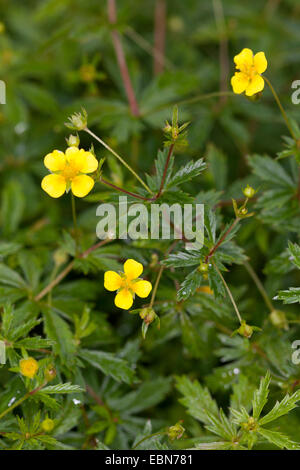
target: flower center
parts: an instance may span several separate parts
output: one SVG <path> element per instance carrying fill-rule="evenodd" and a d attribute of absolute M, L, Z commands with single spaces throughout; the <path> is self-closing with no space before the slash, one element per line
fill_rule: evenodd
<path fill-rule="evenodd" d="M 69 163 L 67 163 L 65 167 L 61 172 L 62 176 L 67 180 L 71 180 L 76 177 L 79 173 L 78 169 L 74 166 Z"/>
<path fill-rule="evenodd" d="M 257 73 L 256 69 L 255 68 L 254 64 L 250 65 L 246 64 L 244 64 L 240 66 L 240 71 L 246 75 L 247 75 L 248 79 L 252 80 Z"/>

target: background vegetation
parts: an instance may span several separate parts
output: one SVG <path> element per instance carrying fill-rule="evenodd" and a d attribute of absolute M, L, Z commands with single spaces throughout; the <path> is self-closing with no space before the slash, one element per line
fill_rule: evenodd
<path fill-rule="evenodd" d="M 117 22 L 108 19 L 107 2 L 75 0 L 0 0 L 0 77 L 7 85 L 7 103 L 0 108 L 1 231 L 0 270 L 1 339 L 6 342 L 7 364 L 0 366 L 0 448 L 39 449 L 144 448 L 294 448 L 300 441 L 300 412 L 295 408 L 300 380 L 299 366 L 292 363 L 292 341 L 299 339 L 299 293 L 300 277 L 300 217 L 299 152 L 289 133 L 268 86 L 257 102 L 231 93 L 230 78 L 233 73 L 233 57 L 245 47 L 265 52 L 268 62 L 267 75 L 278 92 L 299 140 L 299 106 L 291 104 L 291 83 L 299 77 L 300 8 L 296 0 L 211 1 L 182 0 L 125 0 L 117 2 Z M 160 175 L 166 159 L 166 150 L 155 167 L 155 160 L 165 138 L 162 130 L 177 103 L 180 123 L 188 121 L 188 146 L 175 148 L 174 172 L 203 157 L 207 169 L 188 173 L 161 200 L 206 203 L 206 248 L 192 260 L 184 258 L 184 244 L 178 243 L 161 276 L 154 307 L 162 325 L 150 324 L 145 340 L 140 332 L 144 320 L 114 307 L 112 294 L 103 289 L 103 273 L 108 269 L 118 270 L 128 257 L 144 263 L 145 277 L 154 284 L 162 262 L 172 241 L 115 241 L 97 249 L 83 259 L 75 256 L 73 225 L 69 194 L 55 201 L 41 190 L 40 183 L 46 173 L 42 158 L 55 148 L 65 150 L 66 118 L 83 107 L 88 111 L 88 126 L 131 164 L 139 174 Z M 216 268 L 211 268 L 208 281 L 195 270 L 234 216 L 231 199 L 244 200 L 242 190 L 248 183 L 259 191 L 248 205 L 255 214 L 239 223 L 232 239 L 223 244 L 214 257 L 228 284 L 244 321 L 261 329 L 249 337 L 230 334 L 240 326 Z M 102 201 L 114 201 L 118 193 L 98 182 L 87 198 L 76 200 L 81 244 L 84 251 L 96 242 L 96 207 Z M 104 178 L 130 191 L 139 191 L 135 180 L 110 153 L 83 131 L 80 145 L 88 150 L 93 142 L 97 158 L 106 158 L 103 168 Z M 116 39 L 121 40 L 136 101 L 129 104 L 115 53 Z M 19 360 L 29 355 L 39 361 L 39 372 L 32 381 L 19 373 Z M 75 257 L 73 268 L 45 297 L 38 295 Z M 209 283 L 215 295 L 201 291 L 199 287 Z M 46 428 L 45 419 L 54 420 L 54 429 Z M 166 31 L 165 50 L 159 35 Z M 146 303 L 137 299 L 134 306 L 140 307 Z M 24 402 L 7 413 L 24 396 Z M 153 53 L 154 39 L 159 52 Z"/>

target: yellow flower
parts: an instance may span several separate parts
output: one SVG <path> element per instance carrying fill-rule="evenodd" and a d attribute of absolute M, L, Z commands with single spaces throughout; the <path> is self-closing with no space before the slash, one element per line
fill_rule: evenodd
<path fill-rule="evenodd" d="M 239 72 L 235 72 L 235 75 L 231 79 L 231 83 L 234 93 L 239 94 L 245 92 L 246 96 L 251 96 L 263 90 L 264 86 L 264 80 L 261 75 L 267 68 L 267 61 L 264 52 L 259 52 L 253 56 L 252 49 L 244 48 L 240 53 L 234 57 L 234 61 Z"/>
<path fill-rule="evenodd" d="M 65 153 L 56 149 L 51 153 L 47 154 L 44 160 L 44 164 L 51 172 L 51 174 L 44 177 L 41 184 L 43 190 L 49 194 L 52 198 L 58 198 L 71 189 L 73 194 L 78 197 L 84 197 L 90 192 L 94 185 L 94 180 L 86 173 L 92 173 L 98 169 L 98 162 L 92 153 L 73 146 L 68 148 Z"/>
<path fill-rule="evenodd" d="M 104 277 L 104 287 L 110 291 L 118 291 L 118 292 L 115 298 L 115 305 L 120 308 L 127 310 L 131 308 L 135 294 L 142 298 L 146 298 L 152 290 L 152 284 L 148 281 L 139 279 L 139 277 L 143 271 L 143 265 L 140 263 L 132 259 L 128 259 L 124 264 L 124 273 L 119 274 L 113 271 L 106 271 Z"/>
<path fill-rule="evenodd" d="M 38 366 L 39 367 L 37 362 L 34 358 L 30 357 L 29 358 L 20 360 L 19 365 L 21 374 L 26 377 L 30 378 L 31 380 L 35 376 L 38 370 Z"/>

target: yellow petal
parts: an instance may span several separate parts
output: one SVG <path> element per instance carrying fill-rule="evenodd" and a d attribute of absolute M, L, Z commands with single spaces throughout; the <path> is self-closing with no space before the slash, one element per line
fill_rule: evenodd
<path fill-rule="evenodd" d="M 140 263 L 132 259 L 128 259 L 124 264 L 124 272 L 128 280 L 136 279 L 137 278 L 142 274 L 143 270 L 143 265 Z"/>
<path fill-rule="evenodd" d="M 66 190 L 66 183 L 65 178 L 61 175 L 55 174 L 51 174 L 44 177 L 41 184 L 42 189 L 53 198 L 58 198 L 63 195 Z"/>
<path fill-rule="evenodd" d="M 78 197 L 84 197 L 90 192 L 94 185 L 94 180 L 90 177 L 86 175 L 81 175 L 77 176 L 72 180 L 71 187 L 73 194 Z"/>
<path fill-rule="evenodd" d="M 133 303 L 133 297 L 131 293 L 127 289 L 123 289 L 119 291 L 115 298 L 115 305 L 119 308 L 126 310 L 130 309 Z"/>
<path fill-rule="evenodd" d="M 267 68 L 267 61 L 264 52 L 260 52 L 254 55 L 254 64 L 256 71 L 260 74 L 264 72 Z"/>
<path fill-rule="evenodd" d="M 84 149 L 78 149 L 77 147 L 73 146 L 72 147 L 68 147 L 65 153 L 66 157 L 67 160 L 70 166 L 74 171 L 81 172 L 83 167 L 85 166 L 85 159 L 84 155 L 85 153 Z"/>
<path fill-rule="evenodd" d="M 44 164 L 50 171 L 54 172 L 63 170 L 65 166 L 66 162 L 65 154 L 62 152 L 58 150 L 54 150 L 53 152 L 46 155 L 44 159 Z"/>
<path fill-rule="evenodd" d="M 149 281 L 143 280 L 139 281 L 138 281 L 132 284 L 132 289 L 138 296 L 142 298 L 146 298 L 148 296 L 152 289 L 152 285 Z"/>
<path fill-rule="evenodd" d="M 113 271 L 106 271 L 104 275 L 104 286 L 106 290 L 113 291 L 118 290 L 121 286 L 122 279 L 120 275 L 117 273 Z"/>
<path fill-rule="evenodd" d="M 90 152 L 85 151 L 84 154 L 84 163 L 81 169 L 81 172 L 84 173 L 91 173 L 97 170 L 98 166 L 98 162 L 94 155 Z"/>
<path fill-rule="evenodd" d="M 249 83 L 249 80 L 245 74 L 240 72 L 236 72 L 234 76 L 231 79 L 231 83 L 234 93 L 238 94 L 243 93 L 246 89 Z"/>
<path fill-rule="evenodd" d="M 263 90 L 264 86 L 264 79 L 258 74 L 254 76 L 254 77 L 250 82 L 247 88 L 245 93 L 247 96 L 251 96 Z"/>
<path fill-rule="evenodd" d="M 245 48 L 239 53 L 239 54 L 234 57 L 234 61 L 236 65 L 237 68 L 241 69 L 246 66 L 247 67 L 253 65 L 253 53 L 251 49 Z"/>

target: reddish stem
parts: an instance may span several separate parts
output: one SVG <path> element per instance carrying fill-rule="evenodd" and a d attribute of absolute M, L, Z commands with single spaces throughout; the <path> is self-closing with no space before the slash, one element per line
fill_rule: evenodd
<path fill-rule="evenodd" d="M 140 114 L 138 105 L 135 94 L 130 77 L 120 36 L 117 30 L 113 29 L 111 34 L 116 55 L 119 67 L 123 82 L 130 108 L 131 112 L 134 116 L 139 116 Z M 115 0 L 108 0 L 107 7 L 108 5 L 108 18 L 111 25 L 115 25 L 117 22 L 117 13 Z"/>
<path fill-rule="evenodd" d="M 154 39 L 154 74 L 157 75 L 163 72 L 165 63 L 164 56 L 165 58 L 165 47 L 166 25 L 166 0 L 156 0 L 155 11 Z M 158 55 L 160 58 L 158 61 Z"/>

